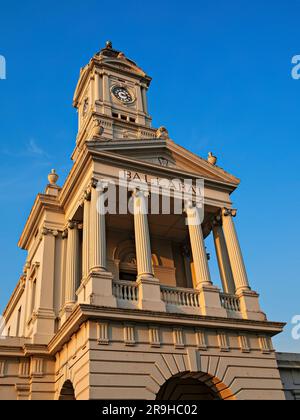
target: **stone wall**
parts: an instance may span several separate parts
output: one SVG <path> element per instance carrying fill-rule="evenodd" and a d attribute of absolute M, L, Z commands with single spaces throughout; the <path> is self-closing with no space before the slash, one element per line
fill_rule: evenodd
<path fill-rule="evenodd" d="M 288 400 L 300 400 L 300 353 L 296 354 L 290 353 L 277 353 L 276 356 L 278 363 L 280 373 L 287 401 Z"/>

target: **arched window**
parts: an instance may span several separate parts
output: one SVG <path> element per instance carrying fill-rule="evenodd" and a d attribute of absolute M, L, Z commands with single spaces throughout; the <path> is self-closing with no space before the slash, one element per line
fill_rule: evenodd
<path fill-rule="evenodd" d="M 124 257 L 122 261 L 120 261 L 119 270 L 119 276 L 120 280 L 136 281 L 137 275 L 137 264 L 135 251 L 131 251 L 126 255 L 124 255 Z"/>

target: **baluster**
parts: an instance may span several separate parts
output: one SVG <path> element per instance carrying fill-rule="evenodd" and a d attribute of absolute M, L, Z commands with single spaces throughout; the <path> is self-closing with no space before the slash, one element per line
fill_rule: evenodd
<path fill-rule="evenodd" d="M 191 300 L 190 302 L 191 294 L 189 293 L 184 293 L 185 306 L 191 306 Z"/>
<path fill-rule="evenodd" d="M 180 306 L 184 305 L 184 297 L 182 292 L 177 292 L 178 299 L 178 303 Z"/>
<path fill-rule="evenodd" d="M 131 287 L 128 285 L 126 286 L 127 290 L 127 300 L 131 300 Z"/>
<path fill-rule="evenodd" d="M 184 299 L 185 297 L 183 292 L 178 292 L 179 304 L 179 305 L 184 306 L 185 304 L 185 299 Z"/>
<path fill-rule="evenodd" d="M 171 291 L 171 293 L 172 299 L 171 299 L 173 304 L 176 304 L 176 297 L 174 291 Z"/>

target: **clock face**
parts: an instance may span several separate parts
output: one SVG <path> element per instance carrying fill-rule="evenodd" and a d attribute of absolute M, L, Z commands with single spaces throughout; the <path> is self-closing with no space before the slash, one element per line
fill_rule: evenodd
<path fill-rule="evenodd" d="M 120 86 L 116 86 L 112 88 L 112 92 L 115 97 L 122 102 L 126 104 L 130 104 L 130 103 L 134 102 L 134 98 L 132 96 L 128 91 L 126 88 Z"/>

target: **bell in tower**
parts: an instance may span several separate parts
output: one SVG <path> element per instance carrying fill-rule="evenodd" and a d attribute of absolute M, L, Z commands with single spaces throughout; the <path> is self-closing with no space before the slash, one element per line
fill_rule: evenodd
<path fill-rule="evenodd" d="M 80 150 L 82 144 L 86 141 L 97 140 L 144 139 L 156 137 L 156 130 L 151 128 L 151 118 L 148 113 L 147 100 L 147 92 L 152 79 L 133 61 L 128 58 L 121 52 L 112 48 L 112 43 L 108 41 L 105 47 L 91 59 L 88 65 L 81 69 L 80 76 L 76 89 L 73 102 L 74 107 L 78 109 L 79 125 L 77 140 L 77 148 Z M 76 159 L 76 151 L 72 158 Z"/>

